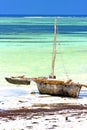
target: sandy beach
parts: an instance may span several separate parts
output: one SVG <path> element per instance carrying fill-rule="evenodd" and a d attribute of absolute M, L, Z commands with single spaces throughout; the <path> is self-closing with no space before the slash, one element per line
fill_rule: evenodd
<path fill-rule="evenodd" d="M 87 127 L 87 90 L 84 88 L 82 89 L 78 98 L 59 97 L 57 96 L 43 95 L 39 94 L 37 87 L 33 82 L 32 85 L 28 86 L 17 86 L 11 87 L 14 85 L 10 84 L 9 87 L 10 88 L 2 88 L 0 93 L 2 98 L 1 97 L 0 104 L 0 130 L 29 130 L 27 129 L 36 130 L 44 130 L 55 129 L 53 130 L 62 129 L 73 129 Z M 6 94 L 7 92 L 7 96 Z"/>
<path fill-rule="evenodd" d="M 60 104 L 56 106 L 58 107 L 50 107 L 49 109 L 45 108 L 33 108 L 28 109 L 22 108 L 23 109 L 14 110 L 0 111 L 0 129 L 21 130 L 21 129 L 24 130 L 32 129 L 35 130 L 43 130 L 55 129 L 53 130 L 62 129 L 68 129 L 73 128 L 73 129 L 85 127 L 87 126 L 86 124 L 87 122 L 87 106 L 79 105 L 74 105 Z M 10 124 L 10 129 L 9 127 Z"/>

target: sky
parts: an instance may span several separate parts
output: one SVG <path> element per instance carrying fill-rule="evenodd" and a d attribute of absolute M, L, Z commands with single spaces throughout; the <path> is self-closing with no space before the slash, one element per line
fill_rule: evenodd
<path fill-rule="evenodd" d="M 87 0 L 0 0 L 0 15 L 27 15 L 36 15 L 34 16 L 43 15 L 87 15 Z"/>

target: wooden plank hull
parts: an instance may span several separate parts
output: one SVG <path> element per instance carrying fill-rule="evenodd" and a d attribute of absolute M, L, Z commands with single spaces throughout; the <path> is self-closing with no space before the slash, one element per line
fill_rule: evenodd
<path fill-rule="evenodd" d="M 41 94 L 46 94 L 58 96 L 62 96 L 71 97 L 75 98 L 79 96 L 79 92 L 80 92 L 82 86 L 81 85 L 77 83 L 78 84 L 74 83 L 70 82 L 71 83 L 56 80 L 52 80 L 40 79 L 42 80 L 38 79 L 33 80 L 36 82 L 38 89 Z"/>
<path fill-rule="evenodd" d="M 78 97 L 81 87 L 82 86 L 76 85 L 77 86 L 71 85 L 65 85 L 67 86 L 59 85 L 52 85 L 41 83 L 37 83 L 38 89 L 40 93 L 44 94 L 48 94 L 58 96 L 62 96 L 73 97 L 75 97 L 73 98 Z"/>
<path fill-rule="evenodd" d="M 26 79 L 27 78 L 15 77 L 7 77 L 5 78 L 7 82 L 8 81 L 10 83 L 20 85 L 30 85 L 30 80 Z"/>

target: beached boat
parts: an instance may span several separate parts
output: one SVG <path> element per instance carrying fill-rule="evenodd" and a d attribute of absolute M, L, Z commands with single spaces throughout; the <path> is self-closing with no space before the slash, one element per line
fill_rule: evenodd
<path fill-rule="evenodd" d="M 19 76 L 15 77 L 5 77 L 6 81 L 8 81 L 10 83 L 20 85 L 30 85 L 30 80 L 26 78 L 23 76 Z"/>
<path fill-rule="evenodd" d="M 34 78 L 33 80 L 36 82 L 38 89 L 41 94 L 48 94 L 58 96 L 62 96 L 73 97 L 75 97 L 73 98 L 78 97 L 80 90 L 82 86 L 81 84 L 72 82 L 71 80 L 66 81 L 66 82 L 54 79 L 50 79 L 40 78 Z"/>
<path fill-rule="evenodd" d="M 42 94 L 47 94 L 61 96 L 76 97 L 78 97 L 79 93 L 81 89 L 82 85 L 78 83 L 73 83 L 71 79 L 70 81 L 69 78 L 66 82 L 55 79 L 56 77 L 54 74 L 54 68 L 56 56 L 56 22 L 57 18 L 55 18 L 54 25 L 54 40 L 53 49 L 52 64 L 52 70 L 51 75 L 47 78 L 36 78 L 32 79 L 36 82 L 39 92 Z"/>

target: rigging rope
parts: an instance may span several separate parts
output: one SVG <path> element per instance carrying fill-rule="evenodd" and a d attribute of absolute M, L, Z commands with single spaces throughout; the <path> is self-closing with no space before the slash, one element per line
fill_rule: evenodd
<path fill-rule="evenodd" d="M 68 80 L 69 78 L 70 80 L 69 76 L 68 71 L 67 73 L 64 61 L 64 58 L 61 45 L 59 39 L 58 42 L 60 53 L 61 58 L 63 67 L 64 68 L 64 72 Z M 57 33 L 59 36 L 58 27 L 57 29 Z"/>
<path fill-rule="evenodd" d="M 62 62 L 63 68 L 64 68 L 64 72 L 68 80 L 69 78 L 70 80 L 69 75 L 67 71 L 65 66 L 63 53 L 61 48 L 61 44 L 59 42 L 58 44 L 60 48 L 59 51 L 60 49 L 60 54 Z"/>

